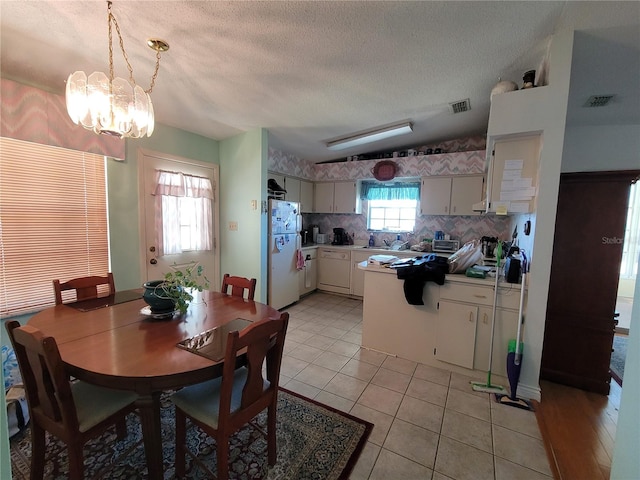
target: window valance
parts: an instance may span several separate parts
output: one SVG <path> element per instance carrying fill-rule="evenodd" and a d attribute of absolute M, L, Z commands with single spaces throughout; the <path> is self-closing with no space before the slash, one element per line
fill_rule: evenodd
<path fill-rule="evenodd" d="M 420 193 L 420 182 L 401 182 L 387 183 L 366 181 L 361 184 L 361 198 L 368 200 L 418 200 Z"/>

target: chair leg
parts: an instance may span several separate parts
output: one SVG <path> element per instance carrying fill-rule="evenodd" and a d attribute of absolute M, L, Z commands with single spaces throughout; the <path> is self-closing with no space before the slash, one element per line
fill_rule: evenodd
<path fill-rule="evenodd" d="M 268 410 L 267 419 L 267 436 L 268 458 L 268 464 L 271 466 L 275 465 L 277 457 L 276 427 L 276 405 L 274 401 L 273 404 L 269 406 Z"/>
<path fill-rule="evenodd" d="M 31 426 L 32 456 L 31 461 L 31 480 L 40 479 L 44 478 L 45 455 L 46 451 L 45 444 L 45 430 L 32 421 Z"/>
<path fill-rule="evenodd" d="M 117 437 L 120 441 L 121 440 L 125 439 L 127 435 L 127 430 L 126 417 L 123 417 L 117 421 L 116 426 L 116 431 Z"/>
<path fill-rule="evenodd" d="M 184 478 L 185 474 L 186 444 L 186 418 L 183 412 L 175 406 L 175 433 L 176 437 L 175 454 L 175 470 L 177 478 Z"/>
<path fill-rule="evenodd" d="M 72 443 L 67 445 L 68 450 L 69 472 L 69 480 L 84 480 L 84 468 L 83 461 L 84 463 L 83 452 L 83 445 L 79 443 Z"/>
<path fill-rule="evenodd" d="M 216 437 L 217 464 L 217 480 L 228 480 L 229 462 L 229 437 L 220 437 Z"/>

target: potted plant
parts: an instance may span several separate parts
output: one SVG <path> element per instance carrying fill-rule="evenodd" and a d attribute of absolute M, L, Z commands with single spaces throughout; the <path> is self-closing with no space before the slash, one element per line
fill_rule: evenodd
<path fill-rule="evenodd" d="M 192 294 L 194 290 L 201 292 L 209 287 L 209 282 L 203 271 L 204 267 L 195 263 L 180 270 L 175 263 L 172 267 L 173 271 L 166 273 L 163 280 L 157 280 L 146 282 L 143 286 L 145 290 L 142 298 L 148 303 L 151 309 L 152 313 L 160 313 L 171 312 L 177 310 L 181 313 L 186 313 L 189 304 L 194 298 Z"/>

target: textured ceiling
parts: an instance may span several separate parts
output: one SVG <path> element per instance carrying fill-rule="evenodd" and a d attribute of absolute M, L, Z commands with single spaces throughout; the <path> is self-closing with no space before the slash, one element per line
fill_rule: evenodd
<path fill-rule="evenodd" d="M 582 31 L 576 38 L 575 92 L 569 102 L 577 111 L 568 115 L 576 123 L 640 123 L 640 76 L 640 2 L 416 2 L 394 1 L 305 2 L 115 1 L 112 9 L 121 29 L 137 83 L 148 88 L 155 54 L 144 45 L 148 37 L 161 37 L 172 46 L 163 56 L 152 98 L 158 122 L 220 140 L 260 126 L 270 130 L 270 145 L 315 162 L 368 151 L 423 144 L 486 132 L 491 90 L 500 78 L 522 84 L 522 73 L 539 68 L 554 32 L 570 27 Z M 100 1 L 1 1 L 1 76 L 63 94 L 66 77 L 73 71 L 108 71 L 106 2 Z M 323 140 L 406 119 L 414 121 L 414 134 L 336 153 L 326 149 Z M 590 94 L 617 93 L 613 106 L 587 112 L 580 106 Z M 448 103 L 469 98 L 472 110 L 454 115 L 449 112 Z M 116 75 L 127 78 L 127 72 L 116 43 L 114 50 Z"/>

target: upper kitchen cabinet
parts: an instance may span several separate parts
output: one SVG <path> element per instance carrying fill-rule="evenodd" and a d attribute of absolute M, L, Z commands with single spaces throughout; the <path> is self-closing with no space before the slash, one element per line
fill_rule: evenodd
<path fill-rule="evenodd" d="M 474 176 L 430 177 L 423 177 L 421 184 L 421 194 L 420 198 L 421 208 L 420 215 L 477 215 L 478 213 L 473 211 L 472 207 L 474 203 L 481 201 L 483 193 L 483 183 L 484 179 L 482 175 L 472 175 Z"/>
<path fill-rule="evenodd" d="M 535 211 L 540 150 L 540 135 L 532 135 L 506 138 L 495 141 L 489 167 L 489 179 L 487 191 L 488 211 L 505 214 L 510 213 L 529 213 Z"/>
<path fill-rule="evenodd" d="M 321 182 L 315 183 L 314 200 L 314 211 L 317 213 L 361 213 L 361 202 L 359 196 L 359 187 L 358 182 L 352 181 L 347 182 Z"/>
<path fill-rule="evenodd" d="M 276 181 L 279 185 L 287 191 L 283 194 L 283 199 L 292 202 L 297 202 L 301 204 L 301 208 L 300 209 L 302 213 L 313 213 L 313 183 L 308 181 L 275 173 L 269 172 L 268 178 Z"/>
<path fill-rule="evenodd" d="M 313 213 L 314 190 L 314 186 L 312 182 L 303 180 L 300 180 L 300 193 L 301 213 Z"/>

